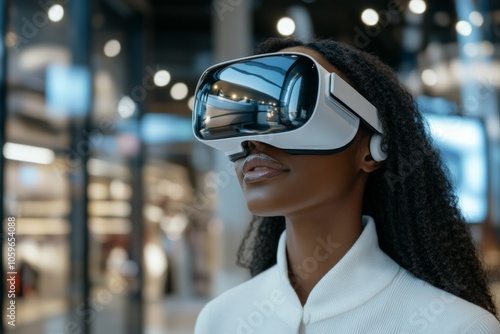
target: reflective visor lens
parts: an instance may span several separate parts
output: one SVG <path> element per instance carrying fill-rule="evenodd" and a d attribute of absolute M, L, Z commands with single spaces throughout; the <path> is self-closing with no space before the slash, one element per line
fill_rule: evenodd
<path fill-rule="evenodd" d="M 310 119 L 317 103 L 318 91 L 319 72 L 315 65 L 314 61 L 304 56 L 287 54 L 283 55 L 263 56 L 220 65 L 209 69 L 201 78 L 198 86 L 194 108 L 194 131 L 198 138 L 206 140 L 227 138 L 284 132 L 299 128 Z"/>

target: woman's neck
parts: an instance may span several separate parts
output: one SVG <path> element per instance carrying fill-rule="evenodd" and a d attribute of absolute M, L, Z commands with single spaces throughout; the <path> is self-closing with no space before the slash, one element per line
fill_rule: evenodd
<path fill-rule="evenodd" d="M 304 306 L 310 293 L 314 287 L 329 270 L 336 265 L 358 239 L 362 231 L 361 207 L 352 209 L 340 206 L 338 210 L 331 208 L 324 210 L 314 210 L 315 214 L 300 218 L 296 216 L 292 218 L 286 217 L 286 236 L 288 271 L 289 279 L 301 302 Z"/>

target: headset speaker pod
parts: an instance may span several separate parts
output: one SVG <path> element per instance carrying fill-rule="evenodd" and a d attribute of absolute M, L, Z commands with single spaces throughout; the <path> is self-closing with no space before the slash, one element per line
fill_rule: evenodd
<path fill-rule="evenodd" d="M 382 135 L 377 133 L 373 134 L 370 140 L 370 153 L 374 161 L 380 162 L 383 161 L 387 159 L 387 153 L 383 151 L 382 146 Z"/>

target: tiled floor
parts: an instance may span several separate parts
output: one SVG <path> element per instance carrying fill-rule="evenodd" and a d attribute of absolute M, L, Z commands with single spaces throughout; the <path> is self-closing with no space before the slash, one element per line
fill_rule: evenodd
<path fill-rule="evenodd" d="M 192 334 L 194 330 L 194 325 L 196 318 L 202 307 L 206 304 L 207 300 L 198 300 L 174 299 L 166 299 L 162 302 L 155 304 L 147 304 L 145 311 L 145 322 L 147 325 L 147 329 L 144 334 L 158 334 L 162 333 L 175 334 Z"/>
<path fill-rule="evenodd" d="M 72 314 L 67 314 L 64 300 L 44 300 L 32 298 L 28 302 L 18 299 L 18 305 L 17 322 L 15 327 L 7 326 L 7 333 L 11 334 L 66 334 L 76 332 L 71 328 Z M 186 299 L 171 297 L 159 302 L 145 304 L 144 314 L 145 334 L 157 334 L 161 333 L 176 334 L 192 334 L 196 317 L 207 300 L 197 299 Z M 89 308 L 80 313 L 88 321 L 92 334 L 134 334 L 127 327 L 127 311 L 123 305 L 127 305 L 122 298 L 115 298 L 108 305 L 97 305 L 91 313 Z"/>

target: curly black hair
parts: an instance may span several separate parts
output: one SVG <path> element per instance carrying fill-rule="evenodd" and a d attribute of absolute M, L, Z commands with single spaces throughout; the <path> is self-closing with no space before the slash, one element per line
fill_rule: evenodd
<path fill-rule="evenodd" d="M 457 199 L 443 163 L 428 134 L 427 128 L 412 96 L 400 82 L 392 69 L 374 56 L 333 40 L 314 40 L 305 42 L 292 38 L 271 38 L 262 43 L 254 50 L 254 54 L 276 52 L 289 47 L 302 46 L 318 52 L 348 78 L 351 84 L 378 109 L 384 132 L 383 145 L 389 154 L 383 168 L 369 175 L 365 190 L 363 205 L 363 214 L 372 216 L 375 221 L 381 249 L 401 266 L 417 277 L 439 288 L 477 305 L 496 315 L 496 309 L 489 291 L 485 272 L 480 261 L 468 227 L 457 205 Z M 238 264 L 248 268 L 252 277 L 274 265 L 279 237 L 285 228 L 285 217 L 257 217 L 250 225 L 238 251 Z"/>

